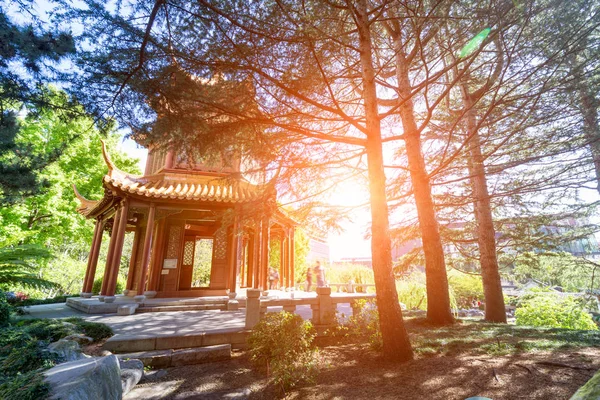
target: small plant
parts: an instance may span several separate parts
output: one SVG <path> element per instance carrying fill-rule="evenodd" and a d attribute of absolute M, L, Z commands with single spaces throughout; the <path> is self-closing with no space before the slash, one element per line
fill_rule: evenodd
<path fill-rule="evenodd" d="M 383 343 L 379 320 L 379 314 L 374 300 L 358 300 L 356 303 L 354 308 L 355 312 L 348 320 L 347 326 L 349 334 L 367 338 L 370 346 L 373 350 L 379 351 L 383 348 Z"/>
<path fill-rule="evenodd" d="M 283 391 L 296 386 L 301 383 L 308 383 L 313 382 L 317 372 L 317 352 L 313 345 L 315 333 L 311 323 L 302 319 L 299 315 L 286 312 L 267 313 L 263 319 L 255 326 L 248 342 L 250 350 L 251 360 L 261 367 L 266 368 L 267 375 L 272 377 L 275 384 L 281 387 Z"/>
<path fill-rule="evenodd" d="M 516 321 L 517 325 L 525 325 L 541 327 L 558 328 L 585 330 L 598 330 L 598 326 L 594 322 L 590 314 L 586 312 L 582 305 L 577 302 L 572 296 L 560 297 L 552 293 L 540 292 L 525 296 L 520 301 L 515 312 Z"/>
<path fill-rule="evenodd" d="M 101 291 L 102 283 L 103 278 L 101 277 L 93 281 L 92 292 L 94 295 L 98 295 Z M 115 288 L 115 293 L 122 293 L 123 290 L 125 286 L 125 284 L 124 280 L 120 274 L 119 274 Z"/>
<path fill-rule="evenodd" d="M 10 313 L 12 309 L 11 305 L 7 303 L 6 297 L 5 297 L 3 292 L 0 292 L 0 328 L 1 326 L 5 326 L 9 323 L 10 317 Z"/>
<path fill-rule="evenodd" d="M 87 336 L 92 338 L 94 342 L 113 336 L 114 333 L 110 327 L 104 324 L 100 323 L 89 322 L 84 320 L 80 318 L 69 318 L 64 321 L 74 324 L 80 331 Z"/>

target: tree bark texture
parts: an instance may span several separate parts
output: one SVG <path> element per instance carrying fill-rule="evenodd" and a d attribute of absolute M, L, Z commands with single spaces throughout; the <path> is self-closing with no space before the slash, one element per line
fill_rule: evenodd
<path fill-rule="evenodd" d="M 431 192 L 430 181 L 425 165 L 421 147 L 421 140 L 414 113 L 414 106 L 411 98 L 411 87 L 409 77 L 409 67 L 404 55 L 400 38 L 394 38 L 397 53 L 396 58 L 396 71 L 399 88 L 399 93 L 403 102 L 399 109 L 403 127 L 408 163 L 422 238 L 422 242 L 425 260 L 427 299 L 427 318 L 434 324 L 448 324 L 454 321 L 451 311 L 447 275 L 443 248 Z"/>
<path fill-rule="evenodd" d="M 481 141 L 477 127 L 477 117 L 472 98 L 467 94 L 467 89 L 463 87 L 463 100 L 467 125 L 467 134 L 469 138 L 468 149 L 469 160 L 468 165 L 470 178 L 474 201 L 474 212 L 476 223 L 476 230 L 485 302 L 485 320 L 492 322 L 507 323 L 504 300 L 499 272 L 495 236 L 490 199 L 485 172 L 484 160 L 481 149 Z"/>
<path fill-rule="evenodd" d="M 598 102 L 594 95 L 589 89 L 584 79 L 577 73 L 577 82 L 580 106 L 584 122 L 584 129 L 583 129 L 592 157 L 594 165 L 598 193 L 600 193 L 600 127 L 598 124 L 597 109 L 598 111 Z"/>
<path fill-rule="evenodd" d="M 372 235 L 371 246 L 378 307 L 383 344 L 383 353 L 385 357 L 392 360 L 403 361 L 411 360 L 413 355 L 408 335 L 404 325 L 401 309 L 395 285 L 395 278 L 393 274 L 391 252 L 391 240 L 389 228 L 389 219 L 386 195 L 386 187 L 381 136 L 381 132 L 376 93 L 375 75 L 373 66 L 370 29 L 367 23 L 368 18 L 366 0 L 361 0 L 358 5 L 356 18 L 358 29 L 360 45 L 360 58 L 363 81 L 363 91 L 367 132 L 367 143 L 366 147 L 370 195 L 370 203 L 372 222 Z"/>

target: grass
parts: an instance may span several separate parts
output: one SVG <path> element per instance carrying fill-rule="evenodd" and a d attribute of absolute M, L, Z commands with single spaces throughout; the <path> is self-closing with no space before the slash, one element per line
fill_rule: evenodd
<path fill-rule="evenodd" d="M 600 347 L 600 332 L 551 328 L 538 328 L 461 320 L 455 325 L 443 327 L 433 327 L 429 325 L 422 319 L 413 318 L 406 321 L 415 353 L 425 356 L 438 355 L 478 354 L 501 355 L 507 355 L 525 352 L 546 351 L 583 347 Z"/>

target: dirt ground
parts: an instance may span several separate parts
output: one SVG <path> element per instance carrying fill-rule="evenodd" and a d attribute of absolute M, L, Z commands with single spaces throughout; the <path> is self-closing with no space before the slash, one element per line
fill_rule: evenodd
<path fill-rule="evenodd" d="M 474 396 L 482 396 L 497 400 L 532 399 L 567 399 L 600 368 L 600 348 L 583 348 L 567 351 L 539 352 L 500 356 L 480 355 L 434 356 L 420 356 L 413 361 L 402 364 L 389 364 L 363 344 L 343 344 L 321 348 L 322 363 L 316 384 L 296 389 L 284 394 L 268 383 L 263 374 L 254 371 L 245 353 L 235 353 L 231 361 L 200 365 L 170 368 L 162 381 L 140 385 L 125 399 L 220 399 L 227 395 L 249 389 L 251 399 L 382 399 L 464 399 Z"/>

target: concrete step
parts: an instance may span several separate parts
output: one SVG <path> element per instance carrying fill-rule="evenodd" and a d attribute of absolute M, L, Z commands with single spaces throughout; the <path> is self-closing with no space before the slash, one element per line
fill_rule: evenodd
<path fill-rule="evenodd" d="M 187 299 L 180 298 L 176 299 L 157 299 L 147 300 L 142 303 L 142 306 L 146 307 L 165 306 L 188 305 L 205 305 L 222 304 L 226 304 L 229 299 L 223 295 L 219 297 L 214 297 Z"/>
<path fill-rule="evenodd" d="M 234 349 L 242 349 L 246 348 L 247 339 L 250 334 L 250 331 L 238 328 L 226 328 L 202 332 L 183 334 L 170 334 L 157 336 L 145 335 L 134 335 L 118 334 L 108 339 L 103 345 L 103 349 L 116 353 L 124 353 L 145 352 L 157 350 L 163 350 L 182 349 L 206 347 L 224 344 L 229 344 Z"/>
<path fill-rule="evenodd" d="M 211 346 L 192 348 L 160 350 L 120 354 L 116 356 L 121 360 L 130 359 L 138 359 L 142 361 L 144 365 L 156 368 L 162 368 L 196 364 L 213 362 L 227 360 L 231 358 L 231 343 Z"/>
<path fill-rule="evenodd" d="M 211 310 L 222 310 L 226 309 L 226 303 L 224 304 L 213 304 L 191 305 L 158 305 L 146 306 L 137 308 L 136 313 L 161 312 L 186 311 Z"/>

